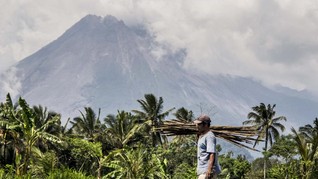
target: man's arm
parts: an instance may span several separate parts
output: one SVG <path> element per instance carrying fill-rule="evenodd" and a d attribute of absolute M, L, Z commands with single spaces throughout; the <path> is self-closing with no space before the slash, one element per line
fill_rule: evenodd
<path fill-rule="evenodd" d="M 214 162 L 215 154 L 213 153 L 211 153 L 209 157 L 208 165 L 208 169 L 206 173 L 206 178 L 210 179 L 211 177 L 212 179 L 213 171 Z"/>

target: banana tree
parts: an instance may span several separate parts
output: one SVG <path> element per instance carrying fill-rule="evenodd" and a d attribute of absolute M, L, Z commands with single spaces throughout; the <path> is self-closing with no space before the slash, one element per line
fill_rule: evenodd
<path fill-rule="evenodd" d="M 61 143 L 62 141 L 56 136 L 46 132 L 46 129 L 52 124 L 56 123 L 60 120 L 60 116 L 58 115 L 48 120 L 40 126 L 37 126 L 35 122 L 36 115 L 24 99 L 20 97 L 18 101 L 18 107 L 14 107 L 11 98 L 8 93 L 6 104 L 8 108 L 6 112 L 6 115 L 2 115 L 0 122 L 1 126 L 5 126 L 8 131 L 14 138 L 15 153 L 16 173 L 18 175 L 22 175 L 26 173 L 31 161 L 32 153 L 33 149 L 35 145 L 40 139 L 50 141 L 54 143 Z"/>
<path fill-rule="evenodd" d="M 111 153 L 102 160 L 102 165 L 103 165 L 112 169 L 112 171 L 107 174 L 102 178 L 114 178 L 118 179 L 122 178 L 133 179 L 145 178 L 147 179 L 160 178 L 164 178 L 162 179 L 169 178 L 165 170 L 165 166 L 167 165 L 167 159 L 162 159 L 160 155 L 156 154 L 152 151 L 145 150 L 141 145 L 139 148 L 133 149 L 126 148 L 112 151 Z"/>

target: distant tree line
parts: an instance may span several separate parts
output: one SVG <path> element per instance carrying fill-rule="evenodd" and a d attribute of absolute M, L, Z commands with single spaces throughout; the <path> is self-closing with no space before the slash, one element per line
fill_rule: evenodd
<path fill-rule="evenodd" d="M 112 114 L 102 117 L 100 109 L 96 111 L 89 107 L 84 108 L 77 117 L 67 120 L 66 124 L 62 124 L 60 114 L 49 110 L 41 105 L 30 107 L 26 101 L 21 97 L 14 103 L 8 93 L 5 101 L 0 103 L 0 178 L 46 178 L 50 179 L 69 178 L 79 179 L 84 178 L 134 179 L 169 178 L 177 179 L 196 178 L 196 136 L 177 136 L 170 139 L 155 130 L 170 113 L 178 119 L 190 122 L 194 120 L 194 115 L 192 111 L 184 108 L 164 110 L 162 97 L 157 98 L 152 94 L 145 94 L 143 99 L 136 100 L 140 104 L 140 108 L 129 112 L 120 110 L 116 114 Z M 282 122 L 287 119 L 283 116 L 275 117 L 274 105 L 260 103 L 259 106 L 252 107 L 252 111 L 247 115 L 248 119 L 242 124 L 256 126 L 258 131 L 257 141 L 254 146 L 264 141 L 263 157 L 250 161 L 246 160 L 245 156 L 239 155 L 235 157 L 233 151 L 220 155 L 219 159 L 222 167 L 222 172 L 218 178 L 293 178 L 310 179 L 318 178 L 318 119 L 313 120 L 313 125 L 309 124 L 301 127 L 297 130 L 293 128 L 291 133 L 287 135 L 279 135 L 285 128 Z M 222 151 L 222 146 L 218 145 L 218 151 Z"/>

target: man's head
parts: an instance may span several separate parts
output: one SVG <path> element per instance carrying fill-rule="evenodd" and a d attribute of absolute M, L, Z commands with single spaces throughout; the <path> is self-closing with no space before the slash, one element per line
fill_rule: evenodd
<path fill-rule="evenodd" d="M 209 130 L 210 125 L 211 121 L 210 117 L 206 115 L 202 115 L 198 117 L 194 122 L 196 125 L 198 129 L 199 133 L 205 132 L 205 131 Z"/>

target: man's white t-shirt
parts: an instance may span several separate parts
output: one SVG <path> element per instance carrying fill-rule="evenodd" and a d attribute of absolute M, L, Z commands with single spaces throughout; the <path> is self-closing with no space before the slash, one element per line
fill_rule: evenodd
<path fill-rule="evenodd" d="M 203 174 L 207 171 L 209 158 L 210 154 L 213 153 L 215 154 L 214 171 L 212 172 L 215 172 L 217 174 L 221 173 L 221 168 L 218 161 L 218 157 L 216 149 L 216 139 L 214 134 L 210 131 L 208 131 L 208 132 L 199 138 L 197 146 L 197 175 L 199 175 Z"/>

